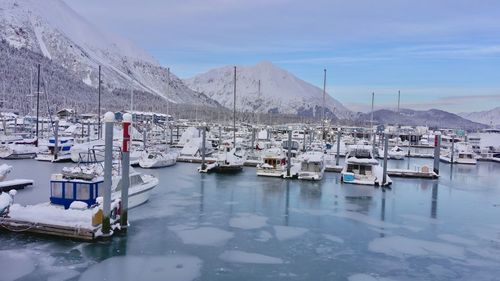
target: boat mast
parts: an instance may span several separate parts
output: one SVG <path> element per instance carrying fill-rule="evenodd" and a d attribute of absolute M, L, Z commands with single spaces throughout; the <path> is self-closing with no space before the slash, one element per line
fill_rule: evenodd
<path fill-rule="evenodd" d="M 99 65 L 98 70 L 98 137 L 100 140 L 101 136 L 101 65 Z"/>
<path fill-rule="evenodd" d="M 322 135 L 323 141 L 325 138 L 325 120 L 326 122 L 325 115 L 325 107 L 326 89 L 326 73 L 327 71 L 325 67 L 324 72 L 323 90 L 323 102 L 321 119 L 322 129 Z"/>
<path fill-rule="evenodd" d="M 399 135 L 399 130 L 400 108 L 400 90 L 398 90 L 398 95 L 397 112 L 397 127 L 396 125 L 397 134 L 396 145 L 400 144 L 399 143 L 400 136 Z"/>
<path fill-rule="evenodd" d="M 374 129 L 373 128 L 374 110 L 374 92 L 372 92 L 371 110 L 371 119 L 370 123 L 371 127 L 370 130 Z"/>
<path fill-rule="evenodd" d="M 170 68 L 167 68 L 167 120 L 169 117 L 169 107 L 170 99 L 169 101 L 170 79 Z M 167 121 L 169 121 L 168 119 Z"/>
<path fill-rule="evenodd" d="M 233 99 L 233 144 L 235 148 L 236 146 L 236 69 L 237 69 L 235 65 L 234 68 L 234 85 L 233 94 L 234 92 Z"/>
<path fill-rule="evenodd" d="M 36 146 L 38 147 L 39 128 L 39 105 L 40 87 L 40 69 L 41 67 L 39 63 L 37 66 L 37 90 L 36 109 Z"/>

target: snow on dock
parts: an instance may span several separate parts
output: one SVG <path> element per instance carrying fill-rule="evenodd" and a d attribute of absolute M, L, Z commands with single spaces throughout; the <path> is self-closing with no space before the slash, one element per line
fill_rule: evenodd
<path fill-rule="evenodd" d="M 34 181 L 33 180 L 25 179 L 16 179 L 12 180 L 4 181 L 0 182 L 0 191 L 6 191 L 23 189 L 27 186 L 33 185 L 34 183 Z"/>

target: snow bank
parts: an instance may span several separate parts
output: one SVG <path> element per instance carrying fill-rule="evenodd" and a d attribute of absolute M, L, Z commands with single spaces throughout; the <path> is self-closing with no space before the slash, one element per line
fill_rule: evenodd
<path fill-rule="evenodd" d="M 10 208 L 9 216 L 13 219 L 38 223 L 50 224 L 54 224 L 71 227 L 76 227 L 93 228 L 91 224 L 92 222 L 92 209 L 80 210 L 69 209 L 65 210 L 63 207 L 51 205 L 48 201 L 47 203 L 38 204 L 36 205 L 22 206 L 18 204 L 13 204 Z"/>
<path fill-rule="evenodd" d="M 261 264 L 282 264 L 283 260 L 279 258 L 264 255 L 255 253 L 251 253 L 240 251 L 235 250 L 233 251 L 225 251 L 218 257 L 222 260 L 229 262 L 238 263 Z"/>

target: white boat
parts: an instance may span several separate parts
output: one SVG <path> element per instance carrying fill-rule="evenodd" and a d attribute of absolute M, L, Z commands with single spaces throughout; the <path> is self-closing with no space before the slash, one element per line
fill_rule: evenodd
<path fill-rule="evenodd" d="M 279 148 L 272 148 L 264 150 L 261 154 L 261 162 L 257 166 L 256 172 L 258 176 L 279 177 L 283 177 L 284 173 L 286 173 L 286 157 Z"/>
<path fill-rule="evenodd" d="M 93 141 L 75 144 L 70 148 L 71 160 L 76 163 L 87 163 L 100 162 L 104 161 L 104 140 L 93 140 Z"/>
<path fill-rule="evenodd" d="M 405 155 L 405 151 L 397 145 L 393 147 L 387 152 L 387 158 L 389 159 L 400 160 L 404 160 Z M 384 158 L 384 150 L 380 148 L 378 150 L 378 158 Z"/>
<path fill-rule="evenodd" d="M 440 156 L 440 160 L 447 163 L 451 163 L 471 165 L 476 165 L 477 163 L 476 155 L 472 149 L 470 145 L 464 142 L 459 142 L 454 144 L 454 152 L 452 156 L 451 148 L 442 150 Z"/>
<path fill-rule="evenodd" d="M 57 145 L 57 154 L 56 151 L 55 138 L 51 136 L 47 145 L 48 150 L 42 153 L 38 153 L 35 159 L 41 161 L 59 162 L 66 161 L 71 161 L 71 155 L 70 150 L 74 143 L 74 139 L 71 137 L 59 137 Z"/>
<path fill-rule="evenodd" d="M 341 172 L 341 181 L 344 183 L 367 185 L 388 185 L 392 184 L 392 181 L 388 175 L 386 175 L 386 183 L 383 182 L 383 169 L 372 155 L 372 146 L 361 145 L 359 146 L 351 146 L 346 158 L 344 166 Z"/>
<path fill-rule="evenodd" d="M 39 149 L 33 145 L 23 144 L 6 144 L 0 146 L 0 158 L 3 159 L 7 160 L 20 159 L 31 159 L 35 158 L 40 149 Z"/>
<path fill-rule="evenodd" d="M 139 161 L 139 166 L 143 168 L 159 168 L 172 166 L 176 164 L 177 156 L 177 154 L 172 152 L 154 151 L 150 151 L 143 154 Z"/>
<path fill-rule="evenodd" d="M 233 148 L 229 145 L 224 145 L 224 151 L 220 151 L 217 155 L 217 159 L 214 163 L 206 164 L 205 170 L 201 168 L 203 167 L 198 168 L 198 171 L 204 173 L 214 172 L 221 173 L 236 173 L 242 171 L 244 165 L 245 159 L 245 155 L 243 149 L 240 147 Z"/>
<path fill-rule="evenodd" d="M 101 164 L 95 164 L 79 165 L 75 167 L 69 167 L 63 168 L 63 173 L 53 175 L 51 182 L 51 192 L 57 192 L 54 200 L 52 200 L 55 195 L 51 195 L 51 203 L 63 205 L 68 208 L 72 201 L 82 201 L 86 203 L 90 206 L 95 203 L 97 197 L 102 196 L 103 170 Z M 151 190 L 158 185 L 159 180 L 151 175 L 140 174 L 132 168 L 130 168 L 129 182 L 130 180 L 128 207 L 132 208 L 145 203 L 149 198 Z M 121 198 L 122 178 L 120 174 L 114 170 L 114 174 L 112 178 L 112 199 L 117 199 Z M 81 190 L 79 195 L 78 191 L 73 191 L 69 193 L 70 197 L 66 196 L 66 191 L 62 197 L 60 192 L 53 188 L 67 188 L 66 185 L 78 187 L 82 183 L 89 185 L 90 189 Z"/>
<path fill-rule="evenodd" d="M 324 153 L 319 151 L 308 151 L 300 156 L 301 168 L 298 174 L 298 179 L 305 180 L 322 180 L 325 170 L 325 164 Z"/>

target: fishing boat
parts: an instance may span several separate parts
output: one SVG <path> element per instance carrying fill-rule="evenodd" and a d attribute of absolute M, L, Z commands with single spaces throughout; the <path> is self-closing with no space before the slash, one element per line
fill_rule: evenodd
<path fill-rule="evenodd" d="M 206 165 L 204 170 L 202 166 L 197 171 L 204 173 L 216 172 L 217 173 L 234 173 L 241 172 L 243 168 L 245 160 L 245 155 L 243 149 L 240 147 L 235 147 L 231 148 L 231 144 L 225 143 L 224 150 L 217 153 L 217 157 L 215 162 Z"/>
<path fill-rule="evenodd" d="M 74 143 L 74 138 L 70 137 L 59 137 L 57 141 L 57 146 L 56 141 L 54 137 L 50 137 L 47 146 L 48 150 L 42 153 L 38 153 L 35 159 L 41 161 L 60 162 L 67 161 L 71 161 L 71 154 L 70 150 Z"/>
<path fill-rule="evenodd" d="M 61 174 L 53 174 L 51 180 L 51 203 L 62 205 L 67 209 L 73 201 L 82 201 L 86 203 L 90 206 L 96 202 L 96 198 L 103 195 L 102 185 L 104 180 L 103 174 L 103 166 L 99 163 L 92 163 L 94 164 L 79 165 L 75 167 L 64 167 Z M 158 185 L 159 180 L 151 175 L 144 175 L 130 168 L 129 183 L 130 181 L 128 206 L 131 208 L 138 206 L 149 200 L 151 190 Z M 117 169 L 113 169 L 112 186 L 112 199 L 120 199 L 122 186 L 121 182 L 122 178 Z"/>
<path fill-rule="evenodd" d="M 440 160 L 446 163 L 451 163 L 471 165 L 476 165 L 477 163 L 476 155 L 472 149 L 470 145 L 464 142 L 455 143 L 454 147 L 442 150 L 440 154 Z"/>
<path fill-rule="evenodd" d="M 371 146 L 363 145 L 351 146 L 346 156 L 346 160 L 343 168 L 341 172 L 341 182 L 345 183 L 365 185 L 374 185 L 378 186 L 383 185 L 389 185 L 393 182 L 387 174 L 386 177 L 386 182 L 383 181 L 383 169 L 378 162 L 373 156 Z"/>
<path fill-rule="evenodd" d="M 172 166 L 176 164 L 177 156 L 177 154 L 172 152 L 160 151 L 150 151 L 143 154 L 139 161 L 139 166 L 142 168 L 159 168 Z"/>
<path fill-rule="evenodd" d="M 257 166 L 257 171 L 256 169 L 257 176 L 279 177 L 283 177 L 283 176 L 286 171 L 286 157 L 279 148 L 270 148 L 265 150 L 261 154 L 261 162 Z"/>
<path fill-rule="evenodd" d="M 298 179 L 305 180 L 322 180 L 325 170 L 325 164 L 324 153 L 319 151 L 308 151 L 300 156 L 301 163 L 301 167 L 298 175 Z"/>

